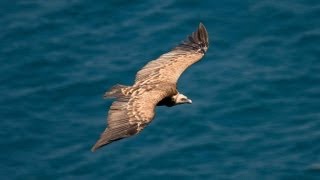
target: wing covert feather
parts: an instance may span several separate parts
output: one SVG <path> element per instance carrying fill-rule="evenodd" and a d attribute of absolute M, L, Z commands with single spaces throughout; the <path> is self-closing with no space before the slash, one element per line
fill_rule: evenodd
<path fill-rule="evenodd" d="M 117 98 L 112 104 L 109 111 L 107 120 L 108 126 L 92 149 L 94 151 L 99 148 L 112 142 L 120 139 L 134 135 L 140 132 L 145 126 L 151 122 L 155 115 L 155 108 L 158 102 L 160 102 L 164 97 L 171 96 L 177 93 L 175 85 L 167 85 L 159 84 L 157 85 L 150 85 L 128 88 L 124 90 L 129 92 L 124 92 L 123 95 L 117 97 Z"/>
<path fill-rule="evenodd" d="M 176 47 L 171 51 L 160 56 L 158 59 L 151 61 L 140 70 L 136 75 L 135 84 L 149 84 L 155 82 L 164 82 L 176 84 L 180 76 L 187 68 L 201 59 L 206 52 L 208 48 L 209 44 L 208 39 L 208 34 L 203 24 L 201 22 L 198 29 L 194 32 L 184 41 Z"/>

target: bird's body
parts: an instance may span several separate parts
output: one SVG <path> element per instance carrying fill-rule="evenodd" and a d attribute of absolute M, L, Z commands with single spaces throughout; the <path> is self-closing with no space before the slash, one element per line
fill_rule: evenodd
<path fill-rule="evenodd" d="M 183 42 L 171 51 L 150 62 L 139 71 L 136 76 L 135 82 L 132 86 L 116 85 L 112 87 L 109 91 L 105 93 L 104 97 L 109 98 L 115 98 L 115 100 L 112 104 L 108 113 L 108 126 L 102 134 L 100 138 L 93 147 L 92 150 L 93 151 L 114 141 L 134 135 L 138 133 L 147 125 L 151 122 L 154 117 L 156 106 L 164 105 L 169 107 L 180 104 L 191 103 L 192 101 L 182 94 L 180 94 L 176 88 L 176 84 L 180 76 L 188 67 L 201 59 L 207 50 L 208 46 L 208 35 L 204 26 L 200 23 L 199 27 L 196 32 L 192 33 L 187 40 Z"/>

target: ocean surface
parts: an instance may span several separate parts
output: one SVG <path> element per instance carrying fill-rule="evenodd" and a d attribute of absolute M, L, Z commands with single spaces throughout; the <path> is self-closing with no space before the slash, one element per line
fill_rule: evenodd
<path fill-rule="evenodd" d="M 0 129 L 0 179 L 46 180 L 51 179 L 121 179 L 139 180 L 160 179 L 288 179 L 320 179 L 320 3 L 316 0 L 285 0 L 281 1 L 267 0 L 255 1 L 251 0 L 201 1 L 189 0 L 135 1 L 116 0 L 104 1 L 75 0 L 67 1 L 13 1 L 5 0 L 0 2 L 0 83 Z M 155 59 L 177 45 L 189 34 L 195 30 L 201 21 L 206 27 L 210 38 L 210 47 L 204 58 L 185 72 L 178 82 L 178 90 L 193 100 L 193 105 L 183 105 L 170 108 L 158 107 L 154 121 L 138 135 L 111 144 L 93 153 L 89 151 L 106 126 L 106 114 L 112 101 L 102 99 L 103 93 L 116 83 L 130 85 L 134 82 L 135 73 L 149 61 Z"/>

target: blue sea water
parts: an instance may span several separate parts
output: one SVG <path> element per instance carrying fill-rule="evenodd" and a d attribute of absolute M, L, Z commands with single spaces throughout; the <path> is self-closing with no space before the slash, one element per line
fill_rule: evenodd
<path fill-rule="evenodd" d="M 0 63 L 0 114 L 1 122 L 0 179 L 277 179 L 320 179 L 320 2 L 315 0 L 287 0 L 279 1 L 267 0 L 255 1 L 251 0 L 203 1 L 188 0 L 136 1 L 115 0 L 105 1 L 74 0 L 68 1 L 5 1 L 0 1 Z M 90 149 L 106 126 L 106 113 L 112 101 L 102 99 L 102 94 L 114 84 L 132 84 L 136 72 L 149 61 L 168 51 L 198 27 L 199 22 L 203 22 L 210 35 L 210 47 L 205 57 L 185 72 L 179 80 L 178 90 L 193 100 L 193 104 L 173 107 L 158 107 L 155 120 L 137 136 L 113 143 L 92 154 Z"/>

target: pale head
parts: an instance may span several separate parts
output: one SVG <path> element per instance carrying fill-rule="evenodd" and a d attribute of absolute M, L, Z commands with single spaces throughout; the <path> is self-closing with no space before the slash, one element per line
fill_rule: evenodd
<path fill-rule="evenodd" d="M 187 98 L 185 95 L 178 93 L 177 95 L 173 96 L 172 95 L 173 100 L 175 103 L 175 105 L 182 104 L 191 104 L 192 102 L 192 100 Z"/>

